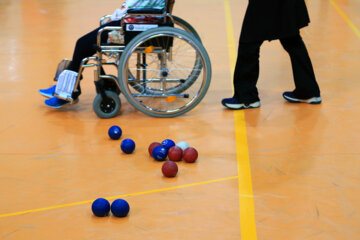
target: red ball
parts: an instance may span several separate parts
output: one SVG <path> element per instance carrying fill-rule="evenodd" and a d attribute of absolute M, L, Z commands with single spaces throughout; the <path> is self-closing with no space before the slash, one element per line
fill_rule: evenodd
<path fill-rule="evenodd" d="M 176 163 L 171 161 L 167 161 L 163 164 L 162 168 L 162 172 L 165 177 L 174 177 L 176 176 L 178 171 L 178 167 Z"/>
<path fill-rule="evenodd" d="M 177 146 L 174 146 L 169 149 L 168 154 L 169 160 L 174 161 L 181 161 L 183 152 L 181 148 Z"/>
<path fill-rule="evenodd" d="M 152 156 L 152 152 L 154 148 L 161 145 L 159 142 L 154 142 L 150 144 L 148 150 L 150 155 Z"/>
<path fill-rule="evenodd" d="M 183 157 L 184 161 L 188 163 L 192 163 L 196 161 L 198 157 L 198 153 L 196 149 L 191 147 L 187 148 L 186 148 L 183 153 Z"/>

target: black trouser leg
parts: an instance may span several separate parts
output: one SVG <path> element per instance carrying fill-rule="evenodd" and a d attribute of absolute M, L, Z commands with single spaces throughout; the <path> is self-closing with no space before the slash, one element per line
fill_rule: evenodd
<path fill-rule="evenodd" d="M 316 80 L 312 64 L 305 45 L 300 35 L 295 36 L 287 38 L 279 39 L 284 49 L 288 52 L 291 60 L 295 85 L 294 95 L 299 98 L 303 99 L 307 99 L 313 97 L 320 97 L 320 92 L 319 87 Z"/>
<path fill-rule="evenodd" d="M 106 24 L 88 33 L 77 40 L 74 51 L 72 61 L 68 68 L 68 69 L 73 71 L 78 72 L 80 67 L 81 62 L 84 58 L 89 57 L 96 53 L 96 50 L 94 46 L 97 42 L 97 34 L 99 29 L 106 26 L 120 26 L 120 21 L 113 21 L 111 22 Z M 107 40 L 107 31 L 102 34 L 101 42 L 106 42 Z"/>
<path fill-rule="evenodd" d="M 120 21 L 113 21 L 111 22 L 106 24 L 88 33 L 77 40 L 74 51 L 72 60 L 68 67 L 68 70 L 79 72 L 81 63 L 84 58 L 89 57 L 95 54 L 96 50 L 94 46 L 97 42 L 97 34 L 99 29 L 106 26 L 120 26 Z M 73 98 L 76 99 L 81 93 L 80 85 L 79 83 L 77 90 L 73 95 Z M 102 43 L 107 41 L 108 35 L 106 30 L 102 35 L 101 40 Z M 104 74 L 103 68 L 102 70 L 101 68 L 102 73 L 100 74 Z"/>
<path fill-rule="evenodd" d="M 259 57 L 260 47 L 263 42 L 243 43 L 240 42 L 239 44 L 237 60 L 234 75 L 234 97 L 242 103 L 248 104 L 254 102 L 259 101 L 258 92 L 256 86 L 259 74 Z"/>

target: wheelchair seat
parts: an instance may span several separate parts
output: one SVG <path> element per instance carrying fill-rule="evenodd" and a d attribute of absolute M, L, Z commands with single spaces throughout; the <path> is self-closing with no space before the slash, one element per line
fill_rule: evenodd
<path fill-rule="evenodd" d="M 129 14 L 162 14 L 166 12 L 166 9 L 165 8 L 161 9 L 149 8 L 130 8 L 132 9 L 128 9 L 127 12 Z"/>

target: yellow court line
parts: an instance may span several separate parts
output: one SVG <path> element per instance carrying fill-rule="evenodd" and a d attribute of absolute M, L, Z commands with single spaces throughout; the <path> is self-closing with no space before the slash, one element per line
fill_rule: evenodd
<path fill-rule="evenodd" d="M 331 0 L 330 1 L 333 6 L 338 12 L 341 16 L 347 23 L 350 27 L 355 33 L 360 39 L 360 31 L 353 23 L 349 18 L 340 8 L 336 3 L 335 1 Z"/>
<path fill-rule="evenodd" d="M 230 177 L 212 180 L 194 183 L 178 186 L 171 187 L 152 190 L 134 193 L 120 195 L 108 197 L 106 199 L 110 200 L 119 198 L 123 198 L 132 196 L 136 196 L 153 193 L 166 191 L 196 186 L 212 183 L 220 182 L 229 180 L 236 179 L 239 177 L 237 176 L 232 176 L 234 177 Z M 29 210 L 17 212 L 2 214 L 0 214 L 0 218 L 14 216 L 19 215 L 44 211 L 62 208 L 79 205 L 88 204 L 93 202 L 95 200 L 85 200 L 87 201 L 83 201 L 66 204 L 47 207 Z"/>
<path fill-rule="evenodd" d="M 257 238 L 255 219 L 254 202 L 253 197 L 252 184 L 250 162 L 248 150 L 245 116 L 244 111 L 234 111 L 235 132 L 236 138 L 237 162 L 238 171 L 239 201 L 240 221 L 241 235 L 241 239 L 250 240 L 256 240 Z M 236 60 L 236 56 L 235 39 L 233 27 L 229 0 L 224 0 L 227 35 L 228 39 L 228 47 L 230 64 L 230 72 L 234 71 Z"/>

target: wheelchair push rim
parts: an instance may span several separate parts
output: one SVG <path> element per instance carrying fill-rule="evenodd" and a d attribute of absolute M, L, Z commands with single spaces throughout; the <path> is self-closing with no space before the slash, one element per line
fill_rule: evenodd
<path fill-rule="evenodd" d="M 148 30 L 136 36 L 125 48 L 120 59 L 119 66 L 119 84 L 124 95 L 127 99 L 135 108 L 148 115 L 158 117 L 174 117 L 189 111 L 197 105 L 205 95 L 210 84 L 211 76 L 211 65 L 209 57 L 205 49 L 195 36 L 180 29 L 169 27 L 159 27 L 159 28 Z M 137 75 L 135 79 L 131 79 L 131 74 L 127 71 L 136 71 Z M 141 56 L 151 60 L 147 62 L 141 62 Z M 139 93 L 137 86 L 142 86 L 141 92 Z M 151 51 L 147 50 L 152 47 Z"/>

